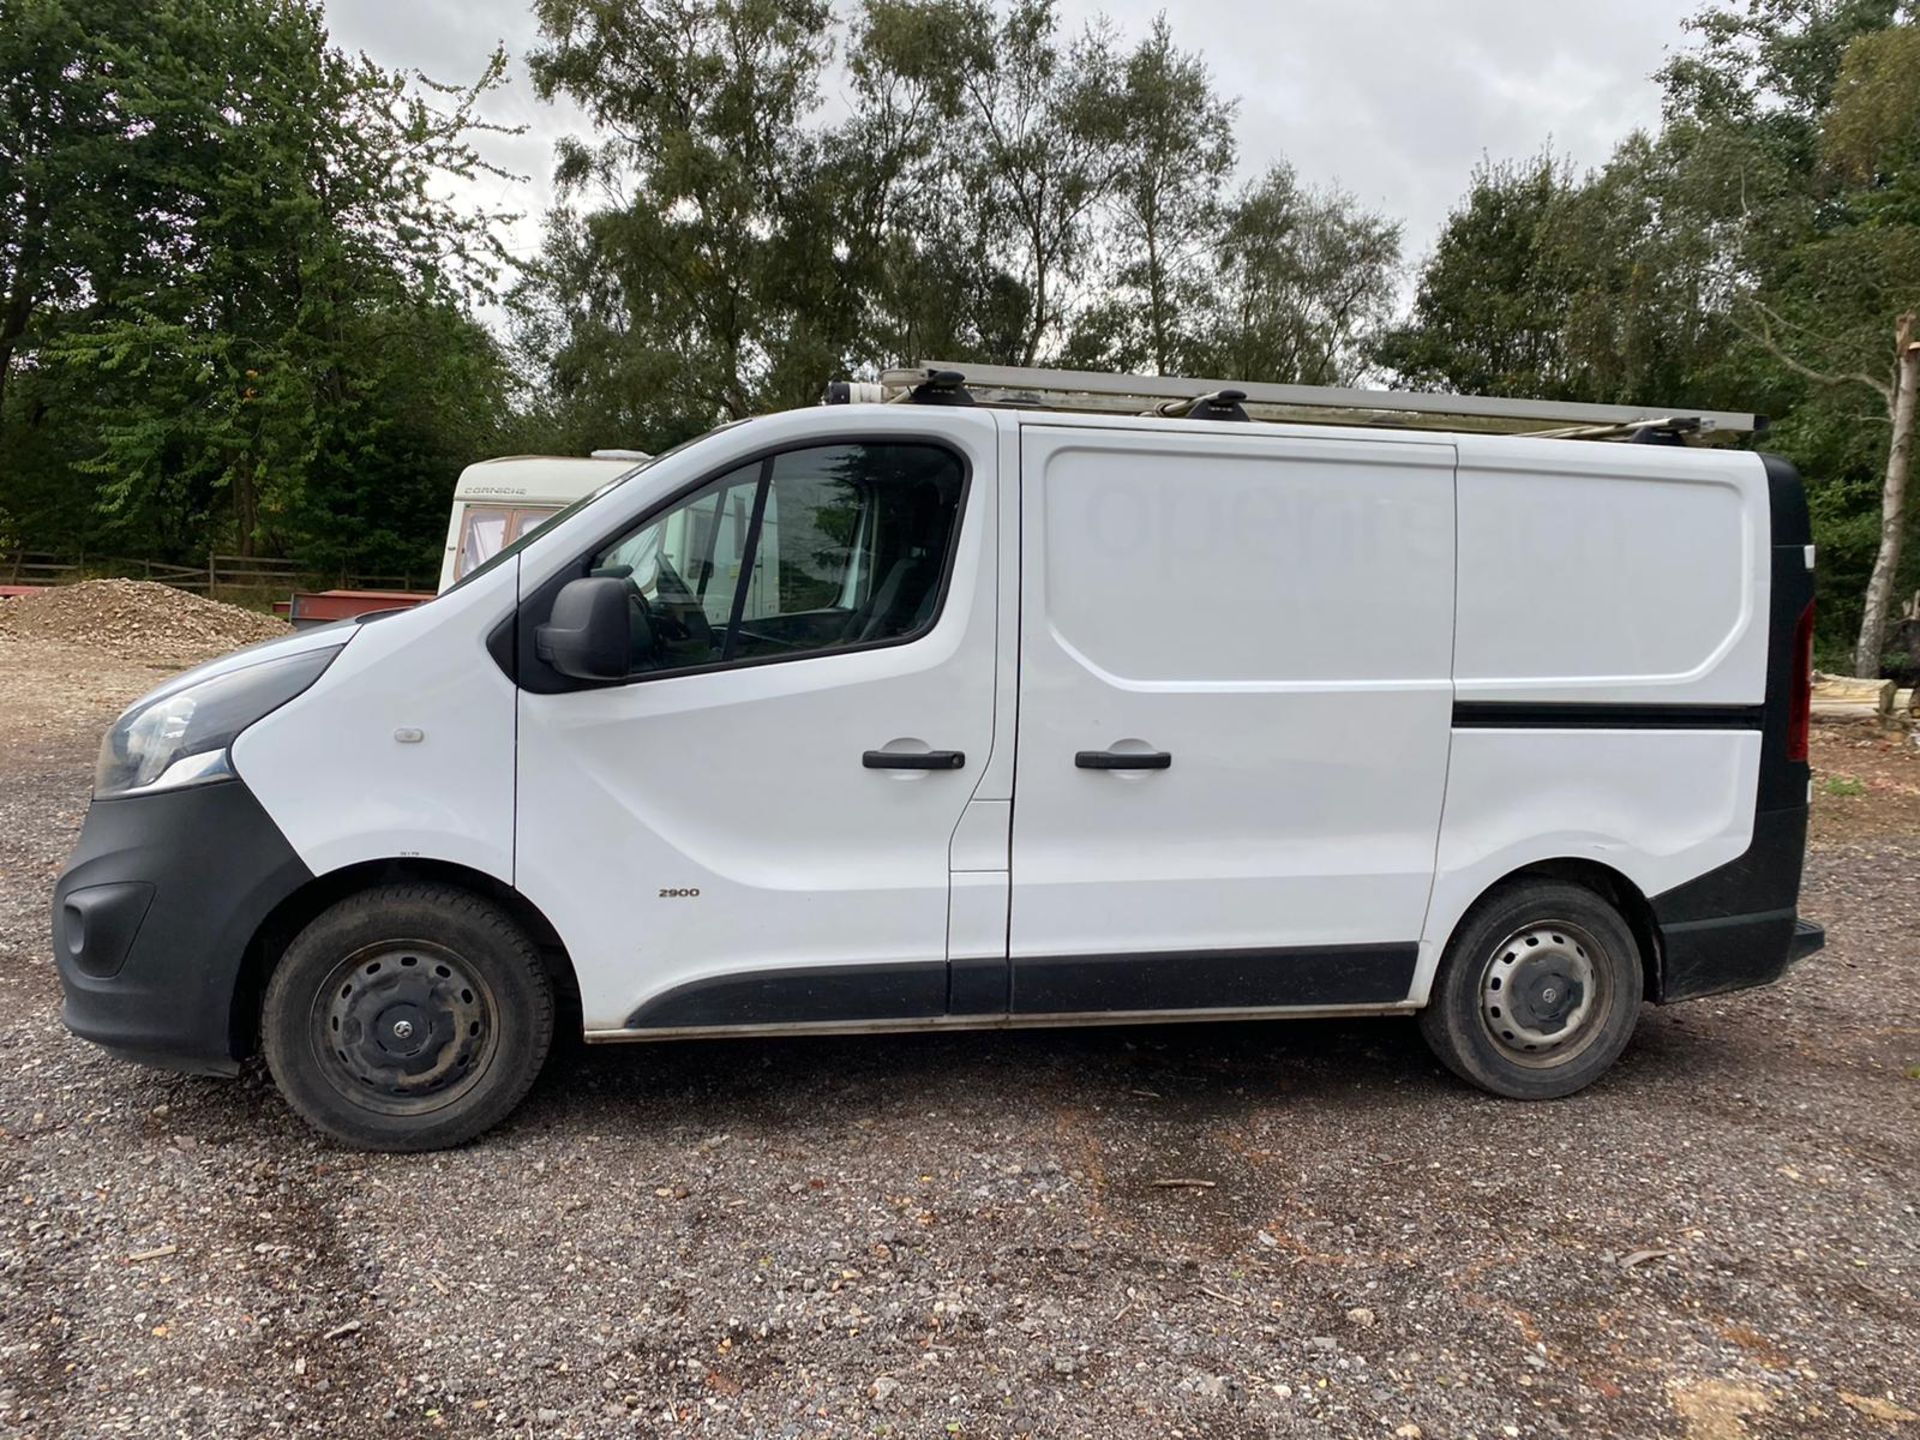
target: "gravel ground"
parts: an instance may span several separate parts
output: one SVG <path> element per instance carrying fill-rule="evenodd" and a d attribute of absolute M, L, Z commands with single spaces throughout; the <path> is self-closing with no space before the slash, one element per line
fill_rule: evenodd
<path fill-rule="evenodd" d="M 97 728 L 155 676 L 137 664 L 0 639 L 0 1127 L 0 1436 L 1396 1436 L 1920 1436 L 1920 988 L 1920 755 L 1902 736 L 1822 735 L 1819 833 L 1805 909 L 1831 926 L 1827 957 L 1772 989 L 1645 1013 L 1637 1040 L 1607 1082 L 1571 1101 L 1527 1108 L 1467 1092 L 1426 1056 L 1410 1023 L 1395 1021 L 565 1049 L 515 1118 L 474 1148 L 428 1157 L 362 1156 L 329 1147 L 292 1120 L 257 1069 L 236 1083 L 171 1077 L 116 1063 L 62 1031 L 48 950 L 47 893 L 81 819 Z"/>

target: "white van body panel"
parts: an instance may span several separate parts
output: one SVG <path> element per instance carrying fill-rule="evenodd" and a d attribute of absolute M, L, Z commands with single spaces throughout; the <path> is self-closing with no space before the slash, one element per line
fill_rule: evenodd
<path fill-rule="evenodd" d="M 304 862 L 318 876 L 363 861 L 421 857 L 466 866 L 510 885 L 513 881 L 515 687 L 485 650 L 487 636 L 515 605 L 514 566 L 509 561 L 425 605 L 360 624 L 344 650 L 309 692 L 245 730 L 232 747 L 235 766 Z M 399 738 L 406 731 L 420 731 L 418 741 Z"/>
<path fill-rule="evenodd" d="M 994 773 L 998 602 L 998 434 L 994 415 L 890 407 L 851 414 L 845 409 L 794 412 L 738 428 L 665 460 L 537 540 L 521 555 L 523 595 L 577 554 L 635 522 L 676 492 L 770 450 L 849 439 L 934 439 L 962 453 L 970 471 L 950 583 L 932 631 L 907 644 L 655 679 L 595 690 L 520 695 L 517 886 L 558 929 L 576 969 L 588 1031 L 620 1030 L 640 1007 L 673 989 L 717 977 L 806 967 L 923 966 L 947 961 L 953 837 L 983 774 Z M 962 750 L 967 766 L 953 773 L 863 770 L 861 752 L 884 748 Z"/>
<path fill-rule="evenodd" d="M 1455 732 L 1432 904 L 1422 933 L 1422 955 L 1411 999 L 1424 1005 L 1443 945 L 1472 903 L 1503 877 L 1545 860 L 1591 860 L 1625 876 L 1645 896 L 1659 895 L 1738 857 L 1752 838 L 1760 745 L 1758 731 L 1719 731 L 1462 729 Z"/>
<path fill-rule="evenodd" d="M 1446 777 L 1450 711 L 1454 553 L 1453 446 L 1238 425 L 1202 430 L 1179 421 L 1092 425 L 1029 421 L 1023 427 L 1023 591 L 1018 774 L 1014 807 L 1012 949 L 1016 1010 L 1025 966 L 1041 958 L 1413 942 L 1425 916 Z M 1169 769 L 1100 771 L 1076 767 L 1077 753 L 1110 749 L 1167 751 Z"/>
<path fill-rule="evenodd" d="M 1755 455 L 1648 445 L 1569 444 L 1563 441 L 1459 437 L 1459 595 L 1455 679 L 1460 699 L 1627 703 L 1758 704 L 1764 697 L 1769 573 L 1767 478 Z"/>

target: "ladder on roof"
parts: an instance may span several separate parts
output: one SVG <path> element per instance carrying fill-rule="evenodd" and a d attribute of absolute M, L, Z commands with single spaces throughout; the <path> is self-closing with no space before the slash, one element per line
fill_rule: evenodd
<path fill-rule="evenodd" d="M 877 384 L 839 382 L 828 387 L 828 401 L 879 401 L 885 403 L 978 404 L 1100 414 L 1142 414 L 1217 420 L 1257 420 L 1516 434 L 1548 438 L 1612 439 L 1671 444 L 1763 433 L 1769 424 L 1766 415 L 1675 407 L 1636 407 L 1423 392 L 1355 389 L 924 361 L 919 367 L 885 371 Z"/>

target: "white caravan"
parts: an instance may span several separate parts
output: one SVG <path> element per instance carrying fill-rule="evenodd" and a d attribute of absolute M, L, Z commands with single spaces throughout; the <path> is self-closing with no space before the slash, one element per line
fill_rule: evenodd
<path fill-rule="evenodd" d="M 612 482 L 648 456 L 639 451 L 601 450 L 586 458 L 533 455 L 489 459 L 466 467 L 457 480 L 438 587 L 442 592 L 509 544 L 533 532 L 562 509 Z"/>
<path fill-rule="evenodd" d="M 226 1073 L 257 1048 L 299 1112 L 348 1144 L 410 1150 L 459 1143 L 503 1118 L 535 1081 L 559 1015 L 577 1016 L 589 1040 L 1416 1012 L 1441 1061 L 1499 1095 L 1556 1098 L 1592 1082 L 1625 1047 L 1641 1006 L 1770 982 L 1822 939 L 1796 912 L 1805 836 L 1813 555 L 1800 479 L 1778 458 L 1678 442 L 1756 418 L 974 368 L 835 389 L 843 403 L 740 422 L 657 458 L 506 546 L 427 606 L 275 641 L 179 676 L 127 710 L 104 740 L 87 824 L 55 894 L 56 951 L 71 1029 L 121 1055 L 179 1069 Z"/>

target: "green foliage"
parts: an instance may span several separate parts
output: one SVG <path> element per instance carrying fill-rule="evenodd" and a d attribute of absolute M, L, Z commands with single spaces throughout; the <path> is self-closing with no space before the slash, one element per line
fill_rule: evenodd
<path fill-rule="evenodd" d="M 1234 106 L 1215 95 L 1208 72 L 1197 57 L 1174 48 L 1171 26 L 1163 13 L 1138 47 L 1124 59 L 1098 99 L 1114 113 L 1105 134 L 1117 144 L 1116 173 L 1110 204 L 1116 259 L 1107 300 L 1097 307 L 1111 336 L 1094 362 L 1118 369 L 1178 373 L 1187 368 L 1205 372 L 1199 325 L 1209 293 L 1209 251 L 1220 239 L 1225 218 L 1220 197 L 1235 164 Z"/>
<path fill-rule="evenodd" d="M 73 0 L 6 0 L 0 21 L 10 123 L 0 135 L 15 188 L 0 208 L 0 252 L 14 306 L 26 312 L 0 418 L 7 440 L 0 501 L 37 545 L 196 559 L 216 548 L 291 550 L 317 565 L 426 570 L 453 473 L 498 431 L 508 400 L 505 360 L 465 307 L 497 278 L 489 217 L 461 210 L 442 197 L 446 178 L 471 179 L 484 168 L 471 143 L 476 102 L 504 73 L 504 55 L 468 90 L 412 83 L 328 46 L 320 7 L 309 0 L 155 0 L 138 7 Z"/>
<path fill-rule="evenodd" d="M 1473 173 L 1466 197 L 1452 212 L 1417 286 L 1411 323 L 1381 338 L 1377 357 L 1414 388 L 1455 390 L 1467 393 L 1567 398 L 1567 329 L 1570 277 L 1557 263 L 1553 242 L 1558 215 L 1574 188 L 1572 178 L 1549 156 L 1525 162 L 1482 163 Z"/>
<path fill-rule="evenodd" d="M 1300 185 L 1290 168 L 1278 164 L 1244 190 L 1228 209 L 1218 244 L 1218 266 L 1204 314 L 1204 337 L 1192 344 L 1202 373 L 1262 382 L 1340 385 L 1356 382 L 1365 366 L 1369 338 L 1390 317 L 1399 271 L 1400 225 L 1364 211 L 1343 193 L 1316 193 Z"/>

